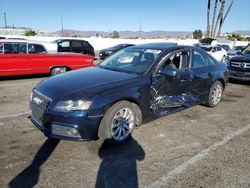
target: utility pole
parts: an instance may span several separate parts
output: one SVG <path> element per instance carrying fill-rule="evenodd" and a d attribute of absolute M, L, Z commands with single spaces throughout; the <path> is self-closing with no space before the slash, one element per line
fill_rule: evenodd
<path fill-rule="evenodd" d="M 7 28 L 7 24 L 6 13 L 4 11 L 4 18 L 5 24 L 5 28 Z"/>
<path fill-rule="evenodd" d="M 141 38 L 141 32 L 142 34 L 141 27 L 141 22 L 139 25 L 139 38 Z"/>
<path fill-rule="evenodd" d="M 61 16 L 61 36 L 62 38 L 64 33 L 62 32 L 64 32 L 63 29 L 63 18 Z"/>

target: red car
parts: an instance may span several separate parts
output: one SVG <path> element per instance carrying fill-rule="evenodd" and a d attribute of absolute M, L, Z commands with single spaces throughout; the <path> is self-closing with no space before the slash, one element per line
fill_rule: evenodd
<path fill-rule="evenodd" d="M 66 53 L 55 53 L 57 48 L 53 49 L 55 44 L 51 43 L 41 42 L 37 42 L 21 40 L 0 40 L 0 76 L 25 75 L 29 74 L 48 73 L 54 75 L 65 72 L 69 70 L 72 70 L 87 67 L 94 66 L 94 57 L 80 54 Z"/>

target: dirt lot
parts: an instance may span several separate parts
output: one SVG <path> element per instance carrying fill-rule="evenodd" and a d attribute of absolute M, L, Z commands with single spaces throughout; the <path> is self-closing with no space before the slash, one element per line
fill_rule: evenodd
<path fill-rule="evenodd" d="M 72 142 L 66 141 L 54 142 L 47 140 L 39 130 L 35 128 L 27 118 L 29 94 L 34 85 L 46 77 L 34 78 L 29 77 L 0 81 L 0 187 L 70 187 L 173 187 L 250 187 L 250 88 L 250 84 L 237 83 L 229 84 L 226 90 L 222 101 L 218 107 L 213 109 L 202 106 L 197 106 L 173 115 L 161 118 L 141 126 L 135 130 L 132 140 L 120 146 L 110 146 L 99 141 L 93 142 Z"/>

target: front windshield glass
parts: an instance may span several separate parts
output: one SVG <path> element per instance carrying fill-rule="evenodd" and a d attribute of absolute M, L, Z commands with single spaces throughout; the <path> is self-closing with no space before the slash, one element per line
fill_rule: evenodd
<path fill-rule="evenodd" d="M 125 72 L 135 74 L 144 74 L 150 67 L 158 58 L 162 51 L 160 50 L 153 49 L 137 48 L 126 48 L 122 50 L 111 56 L 98 65 L 101 68 L 112 70 L 120 72 Z"/>
<path fill-rule="evenodd" d="M 250 46 L 248 46 L 243 52 L 244 55 L 249 54 L 250 54 Z"/>

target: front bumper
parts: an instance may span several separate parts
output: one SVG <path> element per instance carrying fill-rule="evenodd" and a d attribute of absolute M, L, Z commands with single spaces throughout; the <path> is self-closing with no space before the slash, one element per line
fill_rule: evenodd
<path fill-rule="evenodd" d="M 44 120 L 42 122 L 38 122 L 30 115 L 29 117 L 32 122 L 40 131 L 44 133 L 45 136 L 58 139 L 67 140 L 78 141 L 82 141 L 97 140 L 98 138 L 97 134 L 99 126 L 102 116 L 100 116 L 88 117 L 85 112 L 77 113 L 56 113 L 58 112 L 52 113 L 48 113 L 46 112 L 44 116 Z M 79 134 L 75 136 L 65 134 L 61 131 L 64 131 L 72 129 L 72 128 L 78 131 Z M 58 131 L 58 126 L 60 129 L 60 131 Z"/>
<path fill-rule="evenodd" d="M 250 72 L 238 71 L 233 70 L 229 70 L 229 78 L 239 80 L 246 81 L 250 81 Z"/>

